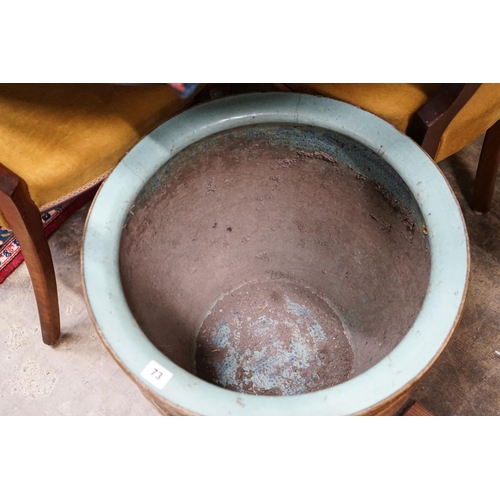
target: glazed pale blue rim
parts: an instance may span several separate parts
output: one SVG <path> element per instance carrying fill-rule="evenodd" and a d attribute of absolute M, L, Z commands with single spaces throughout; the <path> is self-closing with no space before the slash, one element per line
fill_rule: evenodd
<path fill-rule="evenodd" d="M 143 388 L 155 393 L 158 397 L 196 414 L 209 415 L 351 415 L 368 410 L 404 391 L 428 370 L 448 341 L 458 320 L 466 293 L 469 265 L 468 239 L 460 208 L 447 182 L 431 159 L 415 143 L 382 119 L 353 106 L 330 99 L 306 95 L 283 93 L 269 93 L 231 97 L 191 108 L 161 125 L 142 140 L 126 155 L 102 186 L 88 216 L 82 252 L 82 263 L 85 294 L 90 313 L 103 341 L 124 370 Z M 428 231 L 431 255 L 430 285 L 421 310 L 409 332 L 394 350 L 369 370 L 354 378 L 331 388 L 308 394 L 276 397 L 241 394 L 207 383 L 174 364 L 149 341 L 136 322 L 129 309 L 121 285 L 119 269 L 119 247 L 122 228 L 129 209 L 145 183 L 167 160 L 189 145 L 216 133 L 240 126 L 266 123 L 303 124 L 333 130 L 355 139 L 380 155 L 395 169 L 413 193 L 421 209 Z M 173 373 L 171 380 L 160 390 L 139 375 L 152 359 Z"/>

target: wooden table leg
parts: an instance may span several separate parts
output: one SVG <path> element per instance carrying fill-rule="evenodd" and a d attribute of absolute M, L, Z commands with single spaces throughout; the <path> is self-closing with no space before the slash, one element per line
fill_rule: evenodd
<path fill-rule="evenodd" d="M 60 320 L 56 281 L 52 258 L 41 220 L 40 213 L 29 194 L 28 188 L 24 180 L 0 163 L 0 208 L 10 228 L 19 242 L 33 285 L 39 313 L 43 342 L 48 345 L 54 345 L 60 337 Z"/>

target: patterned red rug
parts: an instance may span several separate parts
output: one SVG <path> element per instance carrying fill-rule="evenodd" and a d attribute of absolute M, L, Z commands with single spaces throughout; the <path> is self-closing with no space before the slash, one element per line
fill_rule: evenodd
<path fill-rule="evenodd" d="M 12 231 L 0 226 L 0 285 L 24 260 L 20 246 Z M 42 214 L 41 217 L 47 238 L 69 217 L 86 203 L 93 198 L 98 188 L 96 187 L 84 193 L 79 197 L 71 201 L 62 204 L 49 211 Z"/>

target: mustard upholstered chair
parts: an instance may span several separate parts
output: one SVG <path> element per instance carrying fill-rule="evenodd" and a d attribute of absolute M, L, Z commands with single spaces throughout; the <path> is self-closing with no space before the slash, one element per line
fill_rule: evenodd
<path fill-rule="evenodd" d="M 394 125 L 397 129 L 413 138 L 437 163 L 457 152 L 482 134 L 486 133 L 478 166 L 471 205 L 473 209 L 479 212 L 487 212 L 491 206 L 496 176 L 500 162 L 500 84 L 490 83 L 484 84 L 323 84 L 286 84 L 284 89 L 334 98 L 360 107 L 377 115 Z"/>
<path fill-rule="evenodd" d="M 125 154 L 145 135 L 158 125 L 181 111 L 191 101 L 181 99 L 174 90 L 165 85 L 142 86 L 127 86 L 108 84 L 0 84 L 0 224 L 11 229 L 19 242 L 31 277 L 39 311 L 43 341 L 50 345 L 56 343 L 60 335 L 60 321 L 55 274 L 49 247 L 42 227 L 40 213 L 95 186 L 107 176 Z"/>

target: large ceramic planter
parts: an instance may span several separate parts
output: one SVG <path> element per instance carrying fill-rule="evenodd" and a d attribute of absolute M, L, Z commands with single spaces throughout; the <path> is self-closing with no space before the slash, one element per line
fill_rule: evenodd
<path fill-rule="evenodd" d="M 113 357 L 162 413 L 217 415 L 316 415 L 393 414 L 444 349 L 459 319 L 465 295 L 468 273 L 468 242 L 460 209 L 444 177 L 429 157 L 408 138 L 374 115 L 335 100 L 295 94 L 261 94 L 227 98 L 192 108 L 157 128 L 126 156 L 103 185 L 89 213 L 83 249 L 83 271 L 86 299 L 97 330 Z"/>

